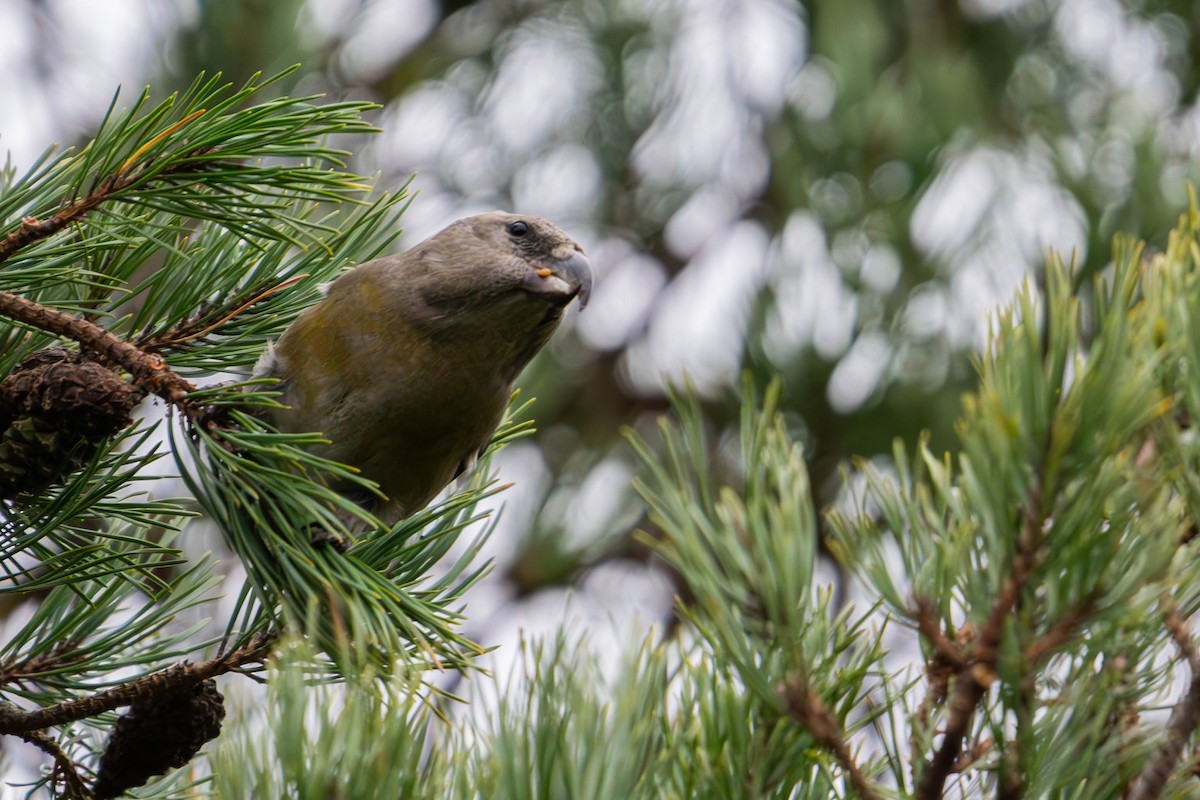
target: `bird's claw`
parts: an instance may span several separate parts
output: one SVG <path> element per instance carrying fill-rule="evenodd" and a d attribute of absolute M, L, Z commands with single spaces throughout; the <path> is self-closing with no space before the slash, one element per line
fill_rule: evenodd
<path fill-rule="evenodd" d="M 354 542 L 351 538 L 339 532 L 323 527 L 317 527 L 309 526 L 310 542 L 313 546 L 329 545 L 334 550 L 339 553 L 345 553 Z"/>

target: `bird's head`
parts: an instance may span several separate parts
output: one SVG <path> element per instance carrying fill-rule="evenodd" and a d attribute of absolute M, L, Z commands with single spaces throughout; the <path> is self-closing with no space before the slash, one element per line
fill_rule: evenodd
<path fill-rule="evenodd" d="M 435 305 L 459 301 L 471 309 L 497 302 L 545 305 L 560 309 L 578 296 L 581 307 L 586 305 L 592 286 L 592 275 L 589 262 L 582 248 L 566 234 L 550 222 L 537 216 L 513 214 L 497 211 L 458 220 L 414 249 L 428 276 L 436 276 L 438 282 L 430 284 L 435 296 L 425 298 Z"/>

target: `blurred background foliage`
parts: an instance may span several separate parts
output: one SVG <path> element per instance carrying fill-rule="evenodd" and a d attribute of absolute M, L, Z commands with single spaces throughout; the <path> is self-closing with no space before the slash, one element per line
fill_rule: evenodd
<path fill-rule="evenodd" d="M 501 476 L 517 481 L 494 545 L 507 597 L 571 583 L 600 568 L 643 558 L 627 535 L 640 516 L 630 488 L 632 458 L 620 435 L 622 425 L 641 427 L 665 408 L 665 385 L 687 377 L 706 399 L 705 414 L 717 432 L 735 425 L 740 371 L 784 378 L 783 408 L 806 442 L 818 502 L 832 502 L 840 491 L 838 467 L 852 454 L 881 458 L 893 440 L 930 429 L 935 450 L 948 442 L 962 391 L 975 381 L 970 359 L 987 334 L 987 314 L 1056 248 L 1088 273 L 1107 267 L 1112 234 L 1124 230 L 1160 244 L 1185 204 L 1185 183 L 1197 177 L 1200 6 L 1187 0 L 482 0 L 117 0 L 8 0 L 1 11 L 0 145 L 25 167 L 48 141 L 77 141 L 97 122 L 118 82 L 131 94 L 149 81 L 160 91 L 188 84 L 199 70 L 221 71 L 234 83 L 299 62 L 304 65 L 280 91 L 377 101 L 380 135 L 339 144 L 359 153 L 354 167 L 395 188 L 417 172 L 402 247 L 460 216 L 497 207 L 549 216 L 585 245 L 598 275 L 594 300 L 522 380 L 535 397 L 539 434 L 501 454 Z M 713 460 L 737 468 L 733 447 L 718 448 Z"/>

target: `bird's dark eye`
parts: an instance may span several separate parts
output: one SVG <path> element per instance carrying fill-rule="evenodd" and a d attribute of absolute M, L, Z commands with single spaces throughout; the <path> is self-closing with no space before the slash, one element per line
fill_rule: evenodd
<path fill-rule="evenodd" d="M 523 221 L 517 221 L 510 223 L 507 227 L 509 234 L 515 237 L 522 237 L 528 233 L 528 225 Z"/>

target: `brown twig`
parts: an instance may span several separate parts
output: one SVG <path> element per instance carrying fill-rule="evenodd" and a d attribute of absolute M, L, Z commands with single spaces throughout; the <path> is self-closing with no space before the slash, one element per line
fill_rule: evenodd
<path fill-rule="evenodd" d="M 1183 698 L 1174 706 L 1167 725 L 1165 738 L 1151 756 L 1136 779 L 1128 796 L 1129 800 L 1156 800 L 1161 794 L 1176 766 L 1191 735 L 1200 723 L 1200 675 L 1195 673 Z"/>
<path fill-rule="evenodd" d="M 1197 649 L 1186 623 L 1180 615 L 1177 608 L 1169 598 L 1164 602 L 1163 617 L 1164 625 L 1174 642 L 1189 665 L 1193 673 L 1200 673 L 1200 653 Z"/>
<path fill-rule="evenodd" d="M 1001 764 L 1004 768 L 999 771 L 996 800 L 1019 800 L 1024 796 L 1025 782 L 1019 767 L 1019 760 L 1015 746 L 1015 742 L 1010 742 L 1009 746 L 1002 755 Z"/>
<path fill-rule="evenodd" d="M 858 767 L 839 723 L 807 680 L 802 676 L 795 676 L 780 686 L 778 692 L 790 716 L 803 727 L 824 747 L 832 753 L 842 768 L 855 792 L 864 800 L 881 800 L 875 788 Z"/>
<path fill-rule="evenodd" d="M 1174 609 L 1170 607 L 1164 611 L 1164 622 L 1192 669 L 1191 681 L 1185 694 L 1173 708 L 1166 727 L 1165 737 L 1147 761 L 1132 785 L 1127 800 L 1155 800 L 1160 797 L 1171 776 L 1180 763 L 1185 748 L 1192 735 L 1200 724 L 1200 673 L 1195 666 L 1195 647 L 1183 621 Z"/>
<path fill-rule="evenodd" d="M 924 747 L 920 737 L 928 728 L 932 713 L 945 702 L 951 679 L 967 667 L 961 644 L 950 640 L 943 631 L 941 623 L 934 611 L 932 603 L 925 597 L 918 596 L 914 600 L 914 608 L 908 613 L 917 623 L 918 630 L 932 646 L 933 651 L 925 666 L 926 692 L 916 711 L 909 742 L 914 783 L 916 779 L 915 771 L 921 760 L 920 755 Z M 973 635 L 969 623 L 959 630 L 959 638 L 969 642 Z"/>
<path fill-rule="evenodd" d="M 48 653 L 19 660 L 9 660 L 0 664 L 0 685 L 12 682 L 16 683 L 33 678 L 48 671 L 63 667 L 79 661 L 83 657 L 81 653 L 75 651 L 79 641 L 65 641 L 54 646 Z"/>
<path fill-rule="evenodd" d="M 232 671 L 249 663 L 262 661 L 275 637 L 269 634 L 263 634 L 255 637 L 242 647 L 197 664 L 183 662 L 156 673 L 144 676 L 93 695 L 64 701 L 51 706 L 30 710 L 23 709 L 11 703 L 0 702 L 0 734 L 14 734 L 18 735 L 80 720 L 125 706 L 146 701 L 163 692 L 197 684 L 212 677 Z"/>
<path fill-rule="evenodd" d="M 6 261 L 21 249 L 39 240 L 50 237 L 81 218 L 107 200 L 118 185 L 118 176 L 110 176 L 99 184 L 92 193 L 64 207 L 48 219 L 40 220 L 32 215 L 24 217 L 19 226 L 0 241 L 0 263 Z"/>
<path fill-rule="evenodd" d="M 48 219 L 40 220 L 33 216 L 24 217 L 20 225 L 0 240 L 0 263 L 5 262 L 21 249 L 37 241 L 51 236 L 77 221 L 119 192 L 136 183 L 140 176 L 134 169 L 139 159 L 155 145 L 171 134 L 176 132 L 205 113 L 205 109 L 199 109 L 160 132 L 132 153 L 114 173 L 100 180 L 86 196 L 76 199 L 62 207 Z M 162 170 L 162 175 L 178 174 L 203 170 L 206 165 L 186 162 L 174 167 Z M 204 147 L 187 154 L 193 156 L 207 152 L 212 148 Z"/>
<path fill-rule="evenodd" d="M 981 759 L 991 752 L 994 746 L 992 739 L 986 739 L 975 743 L 957 759 L 951 769 L 951 773 L 955 774 L 959 774 L 963 773 L 972 767 Z"/>
<path fill-rule="evenodd" d="M 211 312 L 203 314 L 199 319 L 192 319 L 171 327 L 161 333 L 144 335 L 135 340 L 136 345 L 143 350 L 152 351 L 169 348 L 178 347 L 201 338 L 219 329 L 252 307 L 308 277 L 308 274 L 300 274 L 262 289 L 251 288 L 231 300 L 228 306 L 220 312 L 215 320 L 210 321 Z"/>
<path fill-rule="evenodd" d="M 84 781 L 77 772 L 75 764 L 53 739 L 45 734 L 37 731 L 31 731 L 19 735 L 23 740 L 37 747 L 45 753 L 51 756 L 54 762 L 54 772 L 61 777 L 65 790 L 65 796 L 77 800 L 86 800 L 90 794 Z M 55 779 L 52 773 L 51 780 Z"/>
<path fill-rule="evenodd" d="M 924 771 L 914 796 L 918 800 L 936 800 L 942 796 L 945 781 L 959 757 L 965 737 L 977 707 L 996 677 L 995 667 L 1005 621 L 1015 606 L 1026 582 L 1039 562 L 1038 548 L 1045 519 L 1041 510 L 1041 490 L 1034 487 L 1023 514 L 1024 520 L 1009 572 L 967 658 L 967 667 L 957 676 L 941 744 Z"/>
<path fill-rule="evenodd" d="M 189 392 L 195 389 L 194 385 L 171 370 L 161 356 L 145 352 L 100 326 L 66 312 L 46 306 L 8 292 L 0 291 L 0 315 L 77 342 L 83 349 L 128 371 L 137 385 L 174 405 L 181 405 Z"/>
<path fill-rule="evenodd" d="M 1042 635 L 1027 647 L 1024 654 L 1025 663 L 1031 665 L 1035 664 L 1048 654 L 1065 644 L 1088 619 L 1095 609 L 1096 596 L 1088 596 L 1077 606 L 1062 617 Z"/>
<path fill-rule="evenodd" d="M 956 671 L 964 670 L 966 663 L 961 648 L 947 637 L 943 630 L 941 622 L 928 598 L 917 596 L 914 600 L 914 609 L 908 613 L 916 621 L 919 632 L 934 648 L 936 658 Z"/>
<path fill-rule="evenodd" d="M 914 784 L 916 780 L 916 766 L 921 760 L 920 755 L 924 748 L 920 737 L 921 733 L 927 730 L 932 713 L 944 703 L 948 693 L 949 684 L 955 670 L 940 662 L 936 652 L 933 657 L 926 665 L 925 672 L 927 684 L 927 690 L 917 709 L 911 730 L 909 742 Z"/>

